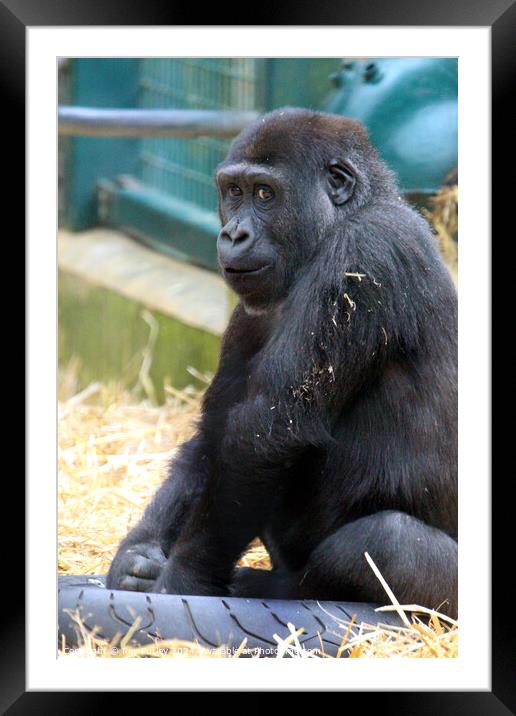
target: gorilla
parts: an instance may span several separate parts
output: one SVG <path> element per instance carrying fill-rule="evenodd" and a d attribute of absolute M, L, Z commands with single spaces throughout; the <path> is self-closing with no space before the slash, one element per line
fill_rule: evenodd
<path fill-rule="evenodd" d="M 107 587 L 163 593 L 385 602 L 384 590 L 363 557 L 368 551 L 400 602 L 438 608 L 454 617 L 457 613 L 457 302 L 455 289 L 428 223 L 401 198 L 393 175 L 380 159 L 362 126 L 352 119 L 288 107 L 263 116 L 236 138 L 216 174 L 222 228 L 216 242 L 221 274 L 240 299 L 223 338 L 219 368 L 206 394 L 195 436 L 183 445 L 139 523 L 121 543 L 108 574 Z M 255 537 L 260 537 L 271 555 L 272 571 L 234 567 L 237 560 Z"/>

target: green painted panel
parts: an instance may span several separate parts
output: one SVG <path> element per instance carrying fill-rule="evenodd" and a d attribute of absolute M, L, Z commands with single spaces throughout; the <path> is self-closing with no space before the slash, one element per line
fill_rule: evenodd
<path fill-rule="evenodd" d="M 80 359 L 79 390 L 93 381 L 119 381 L 131 389 L 137 384 L 144 351 L 148 343 L 150 331 L 149 326 L 142 317 L 143 306 L 105 288 L 96 286 L 75 275 L 61 271 L 59 275 L 59 298 L 58 329 L 59 363 L 65 367 L 74 355 Z M 215 372 L 217 366 L 221 339 L 204 331 L 187 326 L 174 318 L 155 311 L 150 311 L 159 332 L 152 352 L 153 358 L 149 374 L 151 378 L 159 401 L 163 401 L 164 395 L 163 385 L 166 380 L 179 389 L 191 384 L 202 388 L 203 384 L 189 374 L 186 368 L 190 366 L 201 372 Z"/>
<path fill-rule="evenodd" d="M 113 178 L 120 174 L 133 174 L 137 172 L 139 139 L 127 138 L 108 138 L 74 137 L 69 141 L 64 177 L 65 209 L 63 224 L 74 231 L 98 225 L 97 206 L 95 191 L 97 181 L 101 178 Z M 138 75 L 139 59 L 76 58 L 72 60 L 70 68 L 70 102 L 74 105 L 92 107 L 119 108 L 138 107 Z"/>

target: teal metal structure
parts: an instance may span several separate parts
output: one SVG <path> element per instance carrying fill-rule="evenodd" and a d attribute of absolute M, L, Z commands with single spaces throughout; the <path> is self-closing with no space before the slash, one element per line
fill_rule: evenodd
<path fill-rule="evenodd" d="M 458 120 L 457 113 L 458 67 L 456 58 L 370 58 L 358 60 L 343 60 L 341 69 L 332 75 L 335 90 L 325 104 L 325 111 L 357 118 L 367 127 L 373 143 L 389 166 L 395 171 L 402 191 L 417 194 L 432 194 L 439 188 L 448 174 L 457 165 L 457 142 Z"/>

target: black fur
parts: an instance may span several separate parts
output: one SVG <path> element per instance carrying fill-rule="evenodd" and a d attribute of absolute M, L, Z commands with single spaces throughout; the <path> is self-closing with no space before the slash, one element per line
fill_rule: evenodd
<path fill-rule="evenodd" d="M 386 601 L 382 588 L 363 557 L 368 550 L 400 601 L 457 612 L 457 314 L 455 290 L 427 222 L 400 198 L 393 176 L 377 156 L 360 124 L 345 118 L 288 108 L 265 116 L 236 139 L 218 173 L 222 230 L 217 243 L 222 272 L 241 298 L 224 337 L 219 369 L 206 395 L 196 436 L 184 446 L 139 524 L 122 543 L 109 573 L 108 585 L 115 588 L 131 577 L 130 587 L 188 594 L 233 594 L 258 597 L 315 598 Z M 237 558 L 256 535 L 265 542 L 275 567 L 272 572 L 233 569 Z M 149 544 L 163 551 L 149 556 Z"/>

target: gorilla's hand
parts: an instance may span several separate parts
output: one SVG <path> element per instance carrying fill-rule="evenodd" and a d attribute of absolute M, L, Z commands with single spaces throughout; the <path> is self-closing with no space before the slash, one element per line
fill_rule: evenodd
<path fill-rule="evenodd" d="M 153 586 L 153 591 L 157 593 L 163 593 L 179 595 L 218 596 L 228 595 L 228 590 L 223 581 L 219 579 L 206 567 L 196 568 L 184 559 L 179 559 L 173 554 L 168 560 L 159 577 Z"/>
<path fill-rule="evenodd" d="M 167 560 L 163 551 L 157 542 L 148 542 L 128 546 L 118 553 L 112 563 L 105 583 L 108 588 L 134 591 L 153 591 L 153 586 L 160 575 Z"/>

